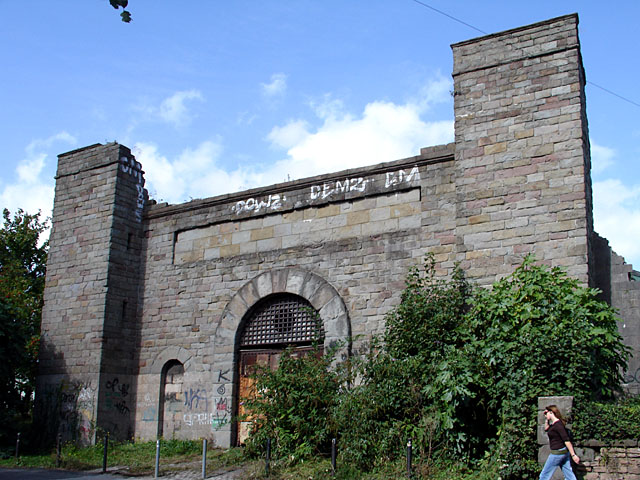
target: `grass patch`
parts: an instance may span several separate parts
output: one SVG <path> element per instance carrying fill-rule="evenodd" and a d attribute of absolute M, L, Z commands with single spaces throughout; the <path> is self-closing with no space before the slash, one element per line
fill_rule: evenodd
<path fill-rule="evenodd" d="M 108 469 L 112 472 L 117 466 L 131 474 L 152 474 L 155 469 L 156 441 L 133 443 L 129 442 L 109 444 L 107 462 Z M 161 442 L 160 455 L 160 471 L 174 471 L 188 469 L 201 469 L 202 442 L 197 440 L 169 440 Z M 61 453 L 61 468 L 79 471 L 101 469 L 103 462 L 103 444 L 86 447 L 78 447 L 71 443 L 63 445 Z M 25 455 L 17 459 L 13 457 L 0 459 L 0 466 L 10 468 L 56 468 L 56 453 L 54 448 L 50 453 L 35 455 Z M 211 471 L 229 466 L 242 464 L 244 460 L 242 449 L 223 450 L 218 448 L 209 448 L 207 452 L 207 470 Z"/>
<path fill-rule="evenodd" d="M 210 473 L 216 470 L 241 466 L 246 469 L 243 478 L 254 480 L 385 480 L 406 478 L 406 462 L 400 461 L 386 464 L 377 468 L 372 472 L 361 472 L 357 468 L 338 462 L 336 475 L 332 476 L 330 459 L 321 457 L 302 461 L 292 466 L 282 461 L 272 462 L 270 476 L 266 476 L 264 459 L 247 460 L 242 448 L 223 449 L 211 448 L 207 452 L 207 471 Z M 152 475 L 155 468 L 155 457 L 156 443 L 151 442 L 109 444 L 108 459 L 108 468 L 111 472 L 118 467 L 129 474 L 136 475 Z M 163 474 L 184 470 L 201 471 L 202 442 L 198 441 L 169 440 L 161 442 L 160 461 L 160 469 Z M 449 461 L 426 464 L 417 463 L 413 467 L 413 478 L 433 480 L 496 480 L 497 472 L 471 468 Z M 65 444 L 62 449 L 62 468 L 70 470 L 98 470 L 102 469 L 103 451 L 102 445 L 79 448 L 71 444 Z M 21 456 L 17 461 L 14 457 L 0 459 L 0 467 L 13 468 L 55 468 L 56 456 L 55 449 L 46 454 Z"/>

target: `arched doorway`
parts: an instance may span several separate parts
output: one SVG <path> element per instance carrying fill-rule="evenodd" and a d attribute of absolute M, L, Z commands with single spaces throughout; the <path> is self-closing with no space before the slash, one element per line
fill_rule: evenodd
<path fill-rule="evenodd" d="M 239 354 L 242 334 L 249 318 L 249 312 L 255 312 L 258 304 L 273 295 L 284 293 L 293 295 L 308 301 L 318 315 L 322 325 L 324 338 L 323 345 L 325 350 L 334 345 L 339 346 L 336 359 L 346 359 L 349 354 L 351 329 L 349 315 L 344 302 L 335 288 L 322 277 L 312 272 L 295 267 L 284 268 L 265 271 L 248 281 L 233 295 L 221 314 L 215 333 L 215 342 L 212 342 L 212 364 L 217 372 L 211 387 L 221 395 L 221 399 L 232 405 L 230 414 L 235 418 L 239 410 L 238 400 L 239 390 Z M 235 422 L 224 424 L 214 429 L 213 436 L 218 445 L 227 446 L 238 444 L 238 429 Z"/>
<path fill-rule="evenodd" d="M 303 355 L 311 351 L 314 342 L 323 346 L 324 332 L 320 315 L 306 299 L 292 293 L 276 293 L 263 298 L 248 311 L 241 323 L 237 343 L 238 386 L 237 395 L 238 414 L 240 418 L 247 413 L 244 408 L 244 401 L 255 393 L 254 381 L 250 376 L 257 364 L 276 369 L 282 352 L 287 348 L 292 348 L 294 356 Z M 237 443 L 241 444 L 247 438 L 251 424 L 251 417 L 237 422 Z"/>
<path fill-rule="evenodd" d="M 173 438 L 182 425 L 183 404 L 181 396 L 184 378 L 184 365 L 179 361 L 174 359 L 167 362 L 163 367 L 161 375 L 158 415 L 158 429 L 157 436 L 162 437 L 169 434 Z"/>

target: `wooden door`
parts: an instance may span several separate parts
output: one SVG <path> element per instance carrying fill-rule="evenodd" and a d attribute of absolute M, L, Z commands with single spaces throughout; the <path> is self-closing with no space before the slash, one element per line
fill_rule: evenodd
<path fill-rule="evenodd" d="M 240 352 L 239 370 L 238 409 L 238 416 L 240 420 L 237 423 L 237 441 L 238 445 L 244 444 L 251 430 L 253 417 L 249 416 L 244 404 L 245 400 L 254 397 L 256 393 L 255 379 L 251 377 L 257 365 L 263 365 L 268 367 L 273 370 L 277 368 L 283 349 L 274 349 L 270 350 L 249 350 Z M 299 346 L 291 353 L 295 357 L 305 355 L 312 351 L 312 347 L 308 346 Z"/>
<path fill-rule="evenodd" d="M 245 407 L 245 401 L 255 396 L 256 391 L 255 386 L 255 379 L 250 377 L 254 372 L 257 365 L 269 366 L 272 370 L 276 369 L 282 352 L 281 350 L 266 350 L 256 351 L 240 351 L 239 376 L 238 405 L 237 439 L 239 445 L 243 445 L 250 432 L 252 424 L 252 417 L 247 415 L 248 413 Z"/>

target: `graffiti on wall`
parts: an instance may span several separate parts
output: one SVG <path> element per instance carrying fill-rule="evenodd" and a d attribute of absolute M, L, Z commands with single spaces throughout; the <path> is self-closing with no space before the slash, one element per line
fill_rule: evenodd
<path fill-rule="evenodd" d="M 142 174 L 142 167 L 140 163 L 129 157 L 124 156 L 120 158 L 120 166 L 122 171 L 133 177 L 136 181 L 136 188 L 137 194 L 136 207 L 134 213 L 136 218 L 140 223 L 142 220 L 142 215 L 145 201 L 144 188 L 145 181 Z"/>
<path fill-rule="evenodd" d="M 178 391 L 167 391 L 162 399 L 165 417 L 165 435 L 169 436 L 183 427 L 190 428 L 197 426 L 211 425 L 212 429 L 217 430 L 230 422 L 231 413 L 230 400 L 227 396 L 227 386 L 223 383 L 216 385 L 213 390 L 207 390 L 202 384 L 182 384 Z M 138 403 L 138 407 L 142 413 L 142 422 L 156 422 L 158 418 L 158 407 L 154 402 L 151 394 L 147 393 L 142 401 Z M 219 381 L 228 381 L 227 375 L 229 371 L 219 371 Z M 110 386 L 114 386 L 113 393 L 119 392 L 120 384 L 111 382 Z"/>
<path fill-rule="evenodd" d="M 632 383 L 640 384 L 640 368 L 639 368 L 634 372 L 628 371 L 624 374 L 623 379 L 623 383 L 628 384 L 634 384 Z"/>
<path fill-rule="evenodd" d="M 190 388 L 184 391 L 184 405 L 188 407 L 189 410 L 198 409 L 202 405 L 206 411 L 208 408 L 208 404 L 207 393 L 205 389 L 197 388 Z"/>
<path fill-rule="evenodd" d="M 59 383 L 45 385 L 43 389 L 43 399 L 42 404 L 45 410 L 48 423 L 45 427 L 45 434 L 52 435 L 61 434 L 64 440 L 72 440 L 87 444 L 91 441 L 95 427 L 96 387 L 89 381 L 63 381 Z"/>
<path fill-rule="evenodd" d="M 223 383 L 217 387 L 216 392 L 217 396 L 214 400 L 214 407 L 215 409 L 211 423 L 213 429 L 217 430 L 221 428 L 229 422 L 230 412 L 230 407 L 228 397 L 226 395 L 227 386 Z M 230 371 L 225 372 L 219 371 L 219 380 L 229 380 L 224 376 Z"/>
<path fill-rule="evenodd" d="M 230 370 L 219 370 L 218 375 L 218 385 L 215 389 L 215 393 L 211 391 L 211 402 L 205 389 L 197 385 L 183 388 L 184 405 L 189 410 L 183 414 L 183 422 L 186 426 L 191 427 L 195 425 L 211 425 L 213 430 L 218 430 L 230 422 L 230 400 L 227 395 L 227 386 L 224 382 L 229 382 L 228 376 Z M 213 408 L 212 413 L 209 408 L 210 404 Z"/>
<path fill-rule="evenodd" d="M 325 199 L 329 198 L 336 194 L 340 194 L 354 191 L 361 192 L 365 192 L 369 184 L 375 180 L 372 178 L 355 177 L 357 178 L 348 178 L 341 180 L 326 182 L 321 185 L 315 185 L 311 186 L 310 197 L 311 201 L 318 199 L 318 198 Z"/>
<path fill-rule="evenodd" d="M 157 421 L 157 407 L 154 402 L 151 395 L 148 393 L 146 393 L 143 401 L 138 403 L 137 408 L 142 411 L 142 421 L 147 422 L 153 422 Z"/>
<path fill-rule="evenodd" d="M 282 208 L 282 202 L 286 200 L 286 196 L 277 194 L 271 194 L 261 198 L 260 197 L 256 198 L 251 197 L 237 202 L 230 208 L 237 215 L 243 213 L 257 213 L 261 211 L 275 211 Z"/>
<path fill-rule="evenodd" d="M 118 377 L 115 377 L 105 382 L 105 408 L 109 410 L 113 409 L 123 416 L 127 416 L 130 412 L 130 408 L 128 404 L 129 388 L 129 384 L 121 383 Z"/>
<path fill-rule="evenodd" d="M 211 425 L 213 430 L 218 430 L 230 421 L 230 413 L 229 398 L 225 396 L 227 387 L 223 384 L 219 384 L 214 393 L 211 404 L 208 399 L 206 390 L 197 387 L 184 390 L 184 404 L 190 411 L 183 413 L 183 423 L 189 427 L 196 425 Z M 209 411 L 209 405 L 213 405 L 213 412 Z"/>
<path fill-rule="evenodd" d="M 365 193 L 376 183 L 384 182 L 384 190 L 399 188 L 421 180 L 418 166 L 414 166 L 409 170 L 401 169 L 384 173 L 384 179 L 380 176 L 358 177 L 348 177 L 338 180 L 333 180 L 310 186 L 309 192 L 305 202 L 310 204 L 319 200 L 325 200 L 352 192 Z M 245 213 L 261 213 L 280 210 L 285 207 L 287 197 L 283 194 L 272 194 L 262 197 L 251 197 L 237 202 L 231 206 L 231 211 L 237 215 Z"/>
<path fill-rule="evenodd" d="M 320 185 L 314 185 L 310 187 L 310 200 L 322 199 L 326 199 L 339 194 L 344 194 L 350 192 L 366 192 L 370 186 L 374 184 L 377 179 L 373 176 L 368 177 L 349 177 L 341 180 L 325 182 Z M 384 188 L 387 189 L 420 180 L 420 175 L 418 167 L 414 166 L 409 173 L 402 169 L 385 173 L 385 183 Z"/>
<path fill-rule="evenodd" d="M 398 185 L 405 183 L 410 183 L 415 180 L 416 181 L 420 181 L 420 173 L 418 167 L 414 166 L 409 173 L 406 173 L 404 169 L 400 169 L 394 172 L 387 172 L 385 175 L 385 188 L 389 188 L 393 186 Z"/>

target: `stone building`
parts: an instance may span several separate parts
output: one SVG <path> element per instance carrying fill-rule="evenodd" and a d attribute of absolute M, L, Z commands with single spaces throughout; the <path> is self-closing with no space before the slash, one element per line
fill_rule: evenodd
<path fill-rule="evenodd" d="M 589 144 L 577 15 L 570 15 L 453 45 L 454 74 L 455 143 L 422 149 L 415 157 L 170 206 L 148 200 L 142 168 L 126 147 L 115 143 L 89 146 L 59 156 L 42 325 L 42 344 L 37 403 L 49 430 L 90 443 L 99 427 L 120 438 L 211 438 L 222 447 L 239 441 L 246 426 L 232 422 L 250 385 L 246 373 L 255 362 L 275 362 L 286 344 L 305 351 L 319 330 L 326 345 L 344 340 L 343 356 L 357 350 L 383 327 L 385 314 L 398 303 L 408 269 L 433 252 L 439 273 L 446 276 L 458 261 L 472 282 L 485 286 L 514 270 L 528 252 L 547 264 L 561 266 L 585 284 L 599 286 L 622 314 L 621 333 L 637 352 L 626 375 L 630 387 L 639 387 L 640 282 L 632 282 L 632 269 L 593 231 Z"/>

